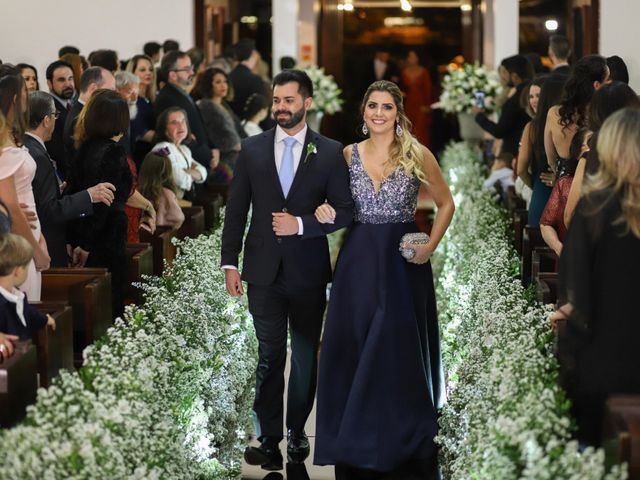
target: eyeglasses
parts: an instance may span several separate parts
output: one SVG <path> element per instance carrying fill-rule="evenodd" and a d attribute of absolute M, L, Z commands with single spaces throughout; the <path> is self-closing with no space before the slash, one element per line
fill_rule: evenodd
<path fill-rule="evenodd" d="M 60 115 L 61 114 L 57 111 L 53 111 L 55 112 L 52 112 L 46 115 L 51 116 L 55 117 L 54 118 L 54 119 L 58 119 Z"/>
<path fill-rule="evenodd" d="M 174 69 L 171 71 L 178 72 L 193 72 L 194 69 L 193 66 L 187 66 L 189 67 L 184 67 L 180 69 Z"/>

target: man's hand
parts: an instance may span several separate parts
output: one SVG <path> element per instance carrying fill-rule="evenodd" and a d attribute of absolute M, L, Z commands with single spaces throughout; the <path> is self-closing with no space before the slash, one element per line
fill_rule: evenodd
<path fill-rule="evenodd" d="M 71 265 L 71 267 L 75 267 L 77 268 L 84 267 L 89 256 L 89 252 L 84 250 L 77 246 L 73 251 Z"/>
<path fill-rule="evenodd" d="M 553 187 L 555 180 L 555 174 L 552 172 L 543 172 L 540 174 L 540 178 L 542 182 L 542 183 L 549 187 Z"/>
<path fill-rule="evenodd" d="M 484 113 L 484 109 L 479 108 L 479 107 L 474 105 L 471 110 L 474 116 L 478 114 L 479 113 Z"/>
<path fill-rule="evenodd" d="M 55 320 L 51 315 L 47 314 L 47 325 L 51 330 L 55 331 L 56 329 L 56 324 Z"/>
<path fill-rule="evenodd" d="M 87 189 L 93 203 L 103 203 L 108 206 L 110 206 L 114 199 L 114 193 L 116 189 L 114 185 L 108 182 L 104 182 L 95 185 Z"/>
<path fill-rule="evenodd" d="M 217 149 L 211 149 L 212 157 L 210 163 L 210 170 L 211 172 L 216 169 L 220 162 L 220 150 L 216 148 Z"/>
<path fill-rule="evenodd" d="M 13 355 L 14 349 L 14 342 L 18 342 L 19 338 L 18 336 L 0 333 L 0 361 L 8 358 Z"/>
<path fill-rule="evenodd" d="M 225 269 L 225 277 L 226 289 L 230 296 L 235 297 L 241 297 L 244 293 L 243 287 L 239 271 L 235 269 Z"/>
<path fill-rule="evenodd" d="M 336 212 L 334 208 L 329 205 L 328 203 L 324 203 L 317 208 L 314 214 L 319 223 L 326 224 L 334 224 L 336 216 Z"/>
<path fill-rule="evenodd" d="M 29 224 L 32 230 L 38 229 L 37 228 L 38 218 L 36 213 L 29 208 L 28 205 L 24 204 L 25 203 L 20 203 L 19 205 Z"/>
<path fill-rule="evenodd" d="M 294 235 L 298 233 L 298 222 L 296 218 L 290 214 L 282 212 L 275 212 L 277 213 L 272 213 L 273 219 L 272 223 L 273 229 L 277 236 L 283 236 Z"/>

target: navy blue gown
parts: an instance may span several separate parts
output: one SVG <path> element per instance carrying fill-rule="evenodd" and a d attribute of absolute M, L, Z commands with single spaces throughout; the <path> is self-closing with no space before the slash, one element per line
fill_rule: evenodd
<path fill-rule="evenodd" d="M 321 349 L 317 409 L 316 442 L 314 463 L 321 465 L 344 465 L 381 472 L 389 472 L 408 462 L 433 463 L 436 450 L 433 440 L 437 432 L 436 409 L 443 395 L 438 326 L 431 264 L 417 265 L 407 262 L 399 253 L 400 240 L 405 233 L 418 231 L 414 220 L 420 181 L 398 169 L 383 181 L 378 193 L 362 165 L 356 144 L 353 149 L 350 171 L 352 193 L 356 207 L 355 222 L 341 250 L 334 277 Z"/>

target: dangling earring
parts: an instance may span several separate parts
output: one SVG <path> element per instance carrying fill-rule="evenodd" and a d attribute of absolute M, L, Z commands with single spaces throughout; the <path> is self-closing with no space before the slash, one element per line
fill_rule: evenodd
<path fill-rule="evenodd" d="M 367 136 L 369 132 L 368 128 L 365 121 L 365 123 L 363 123 L 362 127 L 361 131 L 362 130 L 363 135 Z"/>
<path fill-rule="evenodd" d="M 404 131 L 399 122 L 397 122 L 395 132 L 397 137 L 402 137 L 404 132 Z"/>

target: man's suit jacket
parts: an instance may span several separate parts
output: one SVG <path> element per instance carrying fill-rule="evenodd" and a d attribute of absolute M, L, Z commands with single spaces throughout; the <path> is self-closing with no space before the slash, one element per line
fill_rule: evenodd
<path fill-rule="evenodd" d="M 363 94 L 369 86 L 378 79 L 376 78 L 375 65 L 375 60 L 373 59 L 366 62 L 365 71 L 365 75 L 362 77 L 365 83 L 363 86 Z M 397 66 L 393 61 L 389 60 L 386 68 L 381 80 L 392 81 L 399 84 L 401 77 L 401 73 Z"/>
<path fill-rule="evenodd" d="M 186 111 L 188 121 L 190 130 L 197 140 L 184 142 L 191 150 L 193 158 L 208 169 L 212 157 L 211 148 L 213 148 L 208 142 L 207 134 L 198 108 L 193 100 L 182 92 L 176 87 L 169 83 L 167 83 L 159 92 L 154 105 L 154 111 L 156 120 L 162 112 L 168 108 L 173 107 L 179 107 Z"/>
<path fill-rule="evenodd" d="M 253 73 L 249 68 L 242 64 L 238 64 L 229 74 L 229 79 L 233 87 L 234 95 L 234 99 L 231 106 L 235 113 L 242 119 L 243 110 L 247 100 L 252 94 L 257 93 L 270 97 L 266 91 L 265 85 L 261 77 Z"/>
<path fill-rule="evenodd" d="M 68 113 L 66 106 L 61 103 L 58 99 L 54 97 L 55 107 L 58 114 L 51 140 L 45 143 L 46 148 L 50 156 L 55 160 L 58 165 L 58 169 L 63 178 L 66 178 L 67 174 L 65 167 L 66 167 L 64 142 L 63 139 L 65 123 Z"/>
<path fill-rule="evenodd" d="M 317 287 L 330 282 L 331 270 L 328 245 L 325 235 L 352 223 L 354 205 L 349 186 L 349 172 L 342 153 L 342 145 L 308 129 L 299 165 L 288 195 L 284 197 L 280 183 L 274 156 L 275 128 L 244 140 L 228 195 L 223 233 L 221 263 L 237 267 L 249 208 L 252 207 L 251 221 L 244 245 L 244 258 L 241 278 L 251 284 L 266 286 L 273 283 L 281 265 L 288 282 L 301 288 Z M 272 228 L 272 216 L 273 212 L 287 212 L 294 216 L 302 218 L 304 234 L 277 237 Z M 337 210 L 335 224 L 321 224 L 315 219 L 314 212 L 325 200 Z M 310 142 L 315 145 L 316 153 L 307 154 Z"/>
<path fill-rule="evenodd" d="M 551 74 L 565 75 L 568 76 L 571 74 L 571 66 L 569 65 L 561 65 L 551 70 Z"/>
<path fill-rule="evenodd" d="M 66 222 L 85 216 L 94 214 L 90 196 L 86 190 L 70 195 L 61 195 L 59 190 L 54 167 L 47 152 L 38 141 L 29 135 L 25 135 L 24 143 L 37 165 L 36 172 L 32 183 L 32 187 L 35 200 L 37 213 L 40 221 L 42 232 L 46 240 L 51 260 L 51 267 L 64 267 L 68 266 L 66 247 Z"/>
<path fill-rule="evenodd" d="M 79 116 L 84 107 L 84 105 L 77 98 L 73 104 L 71 109 L 68 113 L 65 121 L 63 135 L 63 140 L 65 155 L 64 162 L 67 173 L 71 167 L 71 164 L 75 155 L 74 136 L 75 127 Z M 59 164 L 61 162 L 56 159 Z"/>

